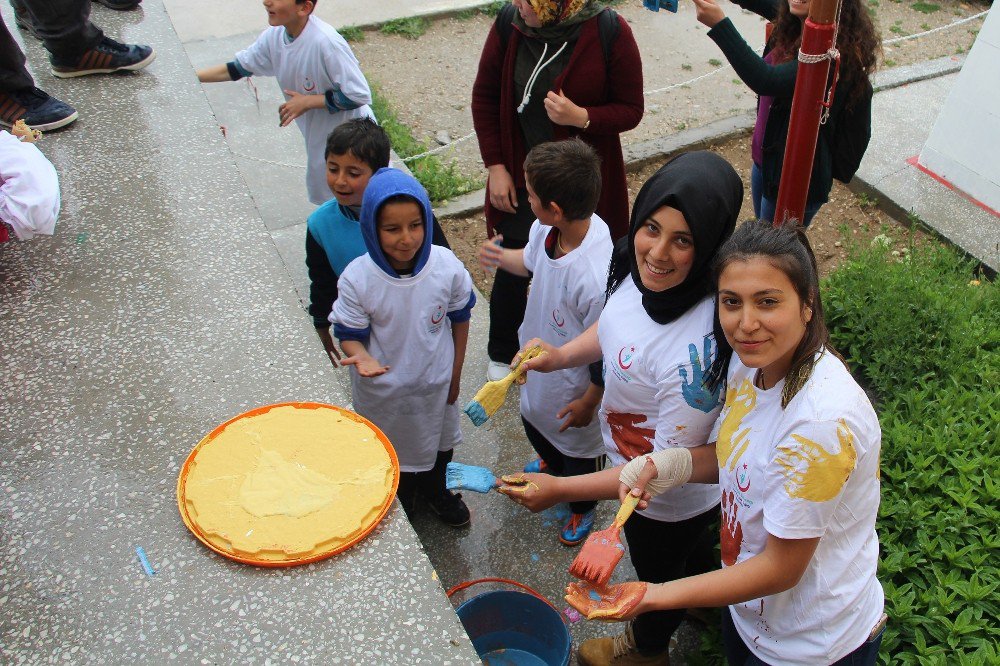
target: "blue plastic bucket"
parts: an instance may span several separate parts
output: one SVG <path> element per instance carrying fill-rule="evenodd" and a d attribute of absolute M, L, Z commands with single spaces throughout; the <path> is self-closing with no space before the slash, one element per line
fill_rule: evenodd
<path fill-rule="evenodd" d="M 550 604 L 538 596 L 518 591 L 498 590 L 480 594 L 462 603 L 456 611 L 480 658 L 489 666 L 568 666 L 571 648 L 571 637 L 560 613 Z"/>

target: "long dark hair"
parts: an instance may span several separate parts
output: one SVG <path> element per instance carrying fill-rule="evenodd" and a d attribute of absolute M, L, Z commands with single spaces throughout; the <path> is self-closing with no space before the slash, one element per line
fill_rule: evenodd
<path fill-rule="evenodd" d="M 847 95 L 847 108 L 852 107 L 865 91 L 868 77 L 873 73 L 882 50 L 880 36 L 873 19 L 861 0 L 841 0 L 841 10 L 837 41 L 837 47 L 841 55 L 841 79 L 846 88 L 842 88 Z M 803 21 L 790 13 L 787 0 L 779 0 L 778 13 L 770 41 L 780 63 L 795 58 L 800 47 Z"/>
<path fill-rule="evenodd" d="M 748 221 L 738 227 L 731 237 L 720 248 L 713 263 L 713 273 L 717 292 L 719 278 L 726 267 L 735 262 L 745 262 L 755 258 L 762 258 L 784 273 L 793 285 L 802 304 L 811 308 L 812 316 L 806 326 L 805 333 L 794 353 L 782 392 L 782 408 L 786 406 L 809 379 L 820 352 L 831 353 L 843 362 L 843 358 L 830 346 L 830 335 L 826 326 L 820 294 L 816 260 L 804 230 L 798 225 L 788 224 L 777 227 L 766 221 Z M 733 351 L 716 317 L 716 338 L 718 352 L 705 381 L 711 390 L 716 390 L 725 379 Z"/>

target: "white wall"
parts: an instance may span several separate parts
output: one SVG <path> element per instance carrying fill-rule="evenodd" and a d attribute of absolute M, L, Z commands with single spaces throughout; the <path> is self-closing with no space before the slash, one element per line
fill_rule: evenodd
<path fill-rule="evenodd" d="M 1000 210 L 1000 16 L 991 10 L 950 93 L 919 157 L 919 163 L 966 193 L 995 210 Z"/>

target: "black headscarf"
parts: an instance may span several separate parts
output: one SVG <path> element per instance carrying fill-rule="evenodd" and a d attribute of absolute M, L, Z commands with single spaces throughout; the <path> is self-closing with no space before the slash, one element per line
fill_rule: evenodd
<path fill-rule="evenodd" d="M 651 319 L 660 324 L 667 324 L 677 319 L 711 292 L 711 262 L 719 247 L 733 232 L 743 200 L 743 183 L 734 168 L 722 157 L 709 151 L 698 151 L 679 155 L 664 165 L 646 181 L 640 190 L 633 206 L 628 235 L 616 243 L 610 267 L 607 292 L 608 298 L 629 274 L 642 295 L 642 305 Z M 642 285 L 635 254 L 634 238 L 638 228 L 657 210 L 665 205 L 681 211 L 693 236 L 695 255 L 690 271 L 681 284 L 661 292 L 651 291 Z"/>

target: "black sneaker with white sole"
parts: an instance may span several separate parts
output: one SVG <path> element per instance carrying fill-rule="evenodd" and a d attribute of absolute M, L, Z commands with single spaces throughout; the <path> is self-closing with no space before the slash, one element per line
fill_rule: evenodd
<path fill-rule="evenodd" d="M 460 494 L 455 494 L 448 490 L 444 490 L 443 494 L 432 498 L 426 498 L 427 502 L 431 509 L 445 525 L 457 528 L 470 524 L 471 515 Z"/>
<path fill-rule="evenodd" d="M 10 128 L 17 120 L 22 120 L 31 127 L 43 131 L 48 131 L 66 126 L 74 122 L 78 117 L 78 112 L 72 107 L 35 87 L 29 87 L 18 91 L 0 92 L 0 125 Z"/>
<path fill-rule="evenodd" d="M 72 61 L 52 56 L 51 61 L 53 75 L 60 78 L 69 78 L 87 75 L 111 73 L 121 71 L 133 71 L 143 69 L 155 59 L 155 53 L 150 46 L 120 43 L 105 36 L 99 43 Z"/>

